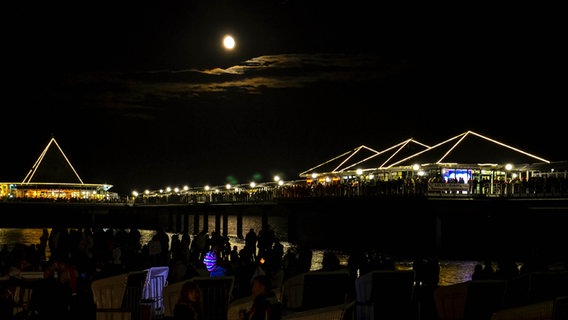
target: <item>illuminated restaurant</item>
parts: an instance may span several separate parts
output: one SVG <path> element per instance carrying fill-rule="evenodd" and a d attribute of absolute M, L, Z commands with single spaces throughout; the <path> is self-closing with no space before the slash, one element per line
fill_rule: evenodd
<path fill-rule="evenodd" d="M 118 196 L 116 193 L 109 191 L 114 185 L 106 184 L 84 183 L 79 175 L 53 136 L 22 182 L 0 182 L 0 199 L 10 199 L 43 200 L 47 199 L 57 201 L 108 201 L 117 200 Z"/>

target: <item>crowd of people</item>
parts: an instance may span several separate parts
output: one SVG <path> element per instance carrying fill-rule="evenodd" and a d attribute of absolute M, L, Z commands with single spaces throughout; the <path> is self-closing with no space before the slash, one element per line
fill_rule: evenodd
<path fill-rule="evenodd" d="M 216 276 L 235 275 L 235 283 L 232 299 L 252 295 L 254 290 L 253 279 L 263 275 L 271 280 L 271 287 L 281 285 L 285 278 L 311 270 L 312 250 L 300 245 L 284 252 L 284 247 L 270 226 L 257 232 L 251 228 L 246 235 L 244 248 L 238 250 L 237 246 L 231 244 L 229 238 L 214 231 L 210 233 L 204 230 L 192 235 L 186 231 L 170 236 L 161 228 L 156 229 L 150 241 L 142 244 L 140 231 L 135 228 L 126 229 L 98 228 L 69 229 L 56 225 L 51 230 L 45 229 L 35 245 L 14 244 L 12 250 L 5 243 L 0 250 L 1 308 L 5 319 L 37 317 L 51 315 L 66 310 L 65 315 L 56 317 L 60 319 L 73 318 L 91 318 L 95 309 L 90 284 L 95 280 L 133 271 L 143 270 L 156 266 L 169 266 L 168 284 L 190 279 L 196 276 Z M 19 315 L 12 317 L 15 287 L 33 286 L 32 298 Z M 25 280 L 23 275 L 30 272 L 43 273 L 42 280 Z M 51 290 L 39 290 L 43 287 L 51 287 Z"/>
<path fill-rule="evenodd" d="M 230 238 L 215 231 L 210 233 L 204 230 L 195 235 L 185 231 L 170 236 L 161 228 L 156 229 L 150 241 L 142 244 L 140 231 L 135 228 L 126 229 L 98 228 L 68 229 L 57 226 L 49 230 L 45 228 L 36 245 L 15 244 L 11 250 L 5 243 L 0 250 L 0 319 L 93 319 L 96 310 L 91 289 L 91 281 L 129 272 L 142 270 L 157 266 L 169 266 L 168 284 L 185 281 L 197 276 L 234 276 L 235 280 L 231 299 L 260 296 L 265 303 L 272 288 L 280 288 L 287 279 L 312 270 L 312 249 L 300 243 L 286 249 L 269 225 L 256 232 L 252 227 L 244 236 L 244 246 L 239 250 L 238 246 L 230 243 Z M 378 251 L 365 248 L 353 248 L 346 263 L 342 264 L 333 250 L 324 252 L 320 271 L 331 271 L 347 268 L 353 284 L 349 299 L 355 299 L 355 279 L 370 271 L 379 269 L 394 270 L 396 265 L 391 257 Z M 412 266 L 416 273 L 417 295 L 418 299 L 430 299 L 439 281 L 440 265 L 436 257 L 417 257 Z M 500 260 L 495 271 L 489 259 L 484 265 L 478 265 L 472 273 L 472 280 L 503 278 L 509 279 L 522 273 L 538 270 L 539 266 L 529 261 L 520 270 L 512 261 Z M 201 319 L 195 284 L 188 283 L 182 291 L 175 311 L 176 319 Z M 16 287 L 33 286 L 31 298 L 18 314 L 14 315 L 13 310 L 18 302 L 14 295 Z M 244 320 L 258 320 L 257 312 L 267 306 L 257 306 L 241 313 Z M 40 280 L 26 280 L 22 275 L 27 272 L 39 272 L 43 274 Z"/>

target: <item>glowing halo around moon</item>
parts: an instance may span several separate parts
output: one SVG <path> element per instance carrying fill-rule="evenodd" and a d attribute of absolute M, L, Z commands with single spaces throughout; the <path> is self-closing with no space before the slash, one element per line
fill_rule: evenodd
<path fill-rule="evenodd" d="M 235 39 L 230 35 L 225 35 L 223 39 L 223 44 L 224 48 L 228 50 L 232 50 L 235 48 L 236 44 Z"/>

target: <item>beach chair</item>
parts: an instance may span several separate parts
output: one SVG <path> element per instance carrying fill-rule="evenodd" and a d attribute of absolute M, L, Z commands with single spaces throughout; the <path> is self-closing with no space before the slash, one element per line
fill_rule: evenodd
<path fill-rule="evenodd" d="M 227 316 L 227 320 L 239 320 L 239 314 L 240 310 L 250 310 L 253 304 L 253 297 L 251 296 L 245 296 L 247 297 L 242 297 L 238 299 L 231 301 L 228 307 Z"/>
<path fill-rule="evenodd" d="M 417 310 L 413 307 L 415 270 L 375 270 L 358 277 L 355 282 L 356 292 L 356 319 L 363 320 L 394 319 L 415 319 Z"/>
<path fill-rule="evenodd" d="M 492 314 L 502 308 L 503 306 L 508 280 L 473 280 L 468 283 L 467 293 L 465 302 L 464 317 L 465 320 L 487 320 L 491 319 Z"/>
<path fill-rule="evenodd" d="M 463 320 L 464 318 L 465 304 L 469 282 L 463 282 L 445 286 L 438 286 L 434 291 L 434 301 L 437 314 L 439 320 Z"/>
<path fill-rule="evenodd" d="M 32 272 L 21 272 L 18 278 L 9 278 L 7 283 L 12 283 L 11 287 L 13 286 L 12 290 L 13 300 L 13 314 L 15 314 L 27 310 L 28 305 L 30 301 L 34 285 L 37 280 L 43 279 L 43 272 L 41 271 L 38 272 L 34 271 Z"/>
<path fill-rule="evenodd" d="M 349 273 L 346 271 L 336 271 L 324 272 L 317 271 L 304 274 L 304 286 L 301 310 L 308 310 L 343 304 L 347 303 L 347 297 L 350 287 Z"/>
<path fill-rule="evenodd" d="M 147 269 L 147 275 L 143 286 L 141 299 L 142 307 L 142 311 L 150 312 L 155 317 L 161 317 L 164 311 L 163 298 L 163 290 L 167 285 L 167 280 L 169 272 L 169 267 L 165 266 L 158 266 Z"/>
<path fill-rule="evenodd" d="M 531 273 L 525 273 L 508 280 L 508 284 L 507 289 L 505 293 L 504 302 L 503 308 L 513 308 L 519 306 L 527 305 L 532 303 L 529 296 L 531 277 Z"/>
<path fill-rule="evenodd" d="M 538 302 L 558 298 L 556 297 L 568 296 L 568 271 L 546 271 L 544 272 L 534 272 L 530 273 L 530 278 L 528 290 L 528 298 L 529 302 Z"/>
<path fill-rule="evenodd" d="M 167 284 L 168 267 L 161 266 L 138 271 L 134 271 L 102 279 L 94 280 L 91 285 L 92 290 L 96 307 L 96 320 L 128 320 L 151 319 L 162 316 L 163 310 L 163 289 Z"/>
<path fill-rule="evenodd" d="M 250 296 L 242 297 L 238 299 L 232 300 L 229 305 L 227 320 L 239 320 L 239 310 L 248 310 L 252 307 L 253 303 L 253 297 L 251 294 Z M 281 302 L 281 288 L 273 288 L 273 292 L 275 293 L 277 301 Z"/>
<path fill-rule="evenodd" d="M 180 293 L 185 282 L 193 280 L 191 279 L 188 279 L 180 281 L 174 283 L 170 283 L 164 288 L 162 293 L 163 299 L 163 309 L 164 307 L 163 317 L 166 319 L 172 319 L 174 316 L 173 312 L 176 304 L 179 298 Z"/>
<path fill-rule="evenodd" d="M 218 277 L 194 277 L 189 280 L 194 282 L 199 286 L 204 307 L 204 315 L 206 319 L 227 320 L 228 316 L 229 305 L 232 299 L 232 291 L 234 286 L 235 276 L 220 276 Z"/>
<path fill-rule="evenodd" d="M 100 279 L 92 280 L 91 287 L 96 308 L 96 320 L 131 320 L 131 310 L 127 310 L 123 309 L 123 299 L 125 295 L 128 277 L 128 273 L 125 273 Z"/>
<path fill-rule="evenodd" d="M 190 280 L 186 280 L 168 284 L 163 290 L 162 294 L 163 298 L 163 304 L 164 310 L 163 315 L 165 319 L 173 319 L 173 311 L 179 297 L 180 292 L 182 287 L 185 282 Z"/>
<path fill-rule="evenodd" d="M 568 319 L 568 295 L 566 296 L 562 296 L 555 299 L 552 319 L 555 320 L 563 320 Z"/>
<path fill-rule="evenodd" d="M 510 307 L 498 310 L 493 313 L 490 319 L 493 320 L 549 320 L 553 319 L 554 300 L 545 301 L 519 306 L 514 307 Z"/>
<path fill-rule="evenodd" d="M 14 287 L 13 298 L 13 315 L 24 311 L 28 309 L 28 307 L 31 297 L 33 288 L 32 283 L 22 283 Z"/>
<path fill-rule="evenodd" d="M 564 320 L 568 319 L 568 296 L 555 297 L 556 298 L 529 304 L 525 305 L 502 309 L 497 311 L 492 315 L 491 320 Z"/>
<path fill-rule="evenodd" d="M 348 269 L 344 269 L 336 271 L 311 271 L 297 275 L 284 281 L 282 288 L 282 302 L 285 309 L 293 311 L 302 311 L 336 305 L 340 305 L 346 303 L 351 284 Z"/>
<path fill-rule="evenodd" d="M 350 320 L 354 319 L 354 311 L 355 303 L 356 302 L 352 301 L 347 303 L 319 308 L 312 309 L 303 311 L 293 312 L 283 315 L 282 320 Z"/>

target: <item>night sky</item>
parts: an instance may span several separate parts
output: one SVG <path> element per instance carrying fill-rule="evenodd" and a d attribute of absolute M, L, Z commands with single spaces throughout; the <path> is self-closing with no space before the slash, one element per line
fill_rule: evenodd
<path fill-rule="evenodd" d="M 3 65 L 2 151 L 0 159 L 0 181 L 22 181 L 53 135 L 85 183 L 111 183 L 117 192 L 180 186 L 219 185 L 271 180 L 276 173 L 286 180 L 298 179 L 299 173 L 362 144 L 378 150 L 412 137 L 430 145 L 471 130 L 553 161 L 566 161 L 566 68 L 565 29 L 554 8 L 516 7 L 426 7 L 394 5 L 360 1 L 346 5 L 325 1 L 226 1 L 132 2 L 80 1 L 68 3 L 12 2 L 3 5 L 2 31 Z M 237 47 L 229 52 L 221 46 L 224 33 L 236 37 Z"/>

